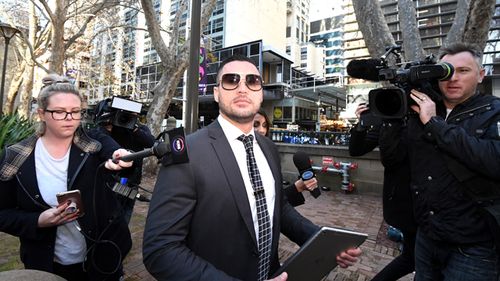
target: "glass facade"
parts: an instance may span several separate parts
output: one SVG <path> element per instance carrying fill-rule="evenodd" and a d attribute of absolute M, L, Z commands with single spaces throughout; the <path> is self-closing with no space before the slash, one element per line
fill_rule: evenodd
<path fill-rule="evenodd" d="M 324 51 L 325 79 L 337 75 L 344 75 L 344 42 L 343 22 L 344 16 L 342 15 L 311 22 L 311 30 L 310 41 L 316 45 L 324 47 Z"/>
<path fill-rule="evenodd" d="M 441 46 L 454 21 L 457 7 L 457 1 L 433 0 L 414 0 L 417 14 L 417 22 L 422 41 L 423 46 L 427 54 L 437 54 Z M 486 70 L 487 75 L 500 74 L 500 0 L 496 0 L 496 5 L 488 37 L 489 38 L 485 47 L 483 57 L 483 64 Z M 384 13 L 390 29 L 396 41 L 402 40 L 401 35 L 401 29 L 396 19 L 398 6 L 396 0 L 385 0 L 381 2 L 381 6 Z"/>

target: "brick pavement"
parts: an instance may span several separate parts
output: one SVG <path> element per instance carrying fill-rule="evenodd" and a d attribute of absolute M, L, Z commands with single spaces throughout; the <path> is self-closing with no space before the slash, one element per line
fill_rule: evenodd
<path fill-rule="evenodd" d="M 369 280 L 399 253 L 397 244 L 387 239 L 384 231 L 386 226 L 383 222 L 381 200 L 380 195 L 366 194 L 346 194 L 337 189 L 330 191 L 323 191 L 321 196 L 316 199 L 305 193 L 306 203 L 296 209 L 303 215 L 320 225 L 341 227 L 367 233 L 369 237 L 362 246 L 363 254 L 359 262 L 354 266 L 347 269 L 337 268 L 330 273 L 323 281 L 364 281 Z M 131 253 L 127 256 L 125 263 L 126 281 L 144 280 L 155 280 L 146 271 L 142 262 L 141 247 L 144 222 L 148 207 L 148 203 L 137 202 L 131 224 L 131 228 L 134 244 Z M 299 247 L 282 235 L 280 239 L 280 260 L 283 261 L 299 248 Z M 407 281 L 414 279 L 411 274 L 399 280 Z"/>
<path fill-rule="evenodd" d="M 359 263 L 347 269 L 336 268 L 323 281 L 341 280 L 346 281 L 361 281 L 370 280 L 373 275 L 384 267 L 393 257 L 398 255 L 397 244 L 385 238 L 381 201 L 380 196 L 368 194 L 345 194 L 338 190 L 323 191 L 321 196 L 316 199 L 305 193 L 306 204 L 296 207 L 298 211 L 319 225 L 342 227 L 370 234 L 367 240 L 362 246 L 363 254 Z M 126 281 L 144 280 L 145 281 L 154 280 L 145 269 L 142 263 L 142 237 L 148 203 L 137 202 L 135 207 L 130 226 L 133 238 L 133 247 L 125 261 Z M 17 239 L 6 234 L 0 232 L 0 271 L 23 268 L 19 262 Z M 282 262 L 299 248 L 282 235 L 280 243 L 280 257 Z M 143 186 L 151 188 L 152 184 L 146 179 Z M 405 281 L 412 280 L 412 275 L 399 279 Z"/>

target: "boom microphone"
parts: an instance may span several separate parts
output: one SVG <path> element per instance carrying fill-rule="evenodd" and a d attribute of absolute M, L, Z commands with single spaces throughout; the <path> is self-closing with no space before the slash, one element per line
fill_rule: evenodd
<path fill-rule="evenodd" d="M 304 181 L 309 180 L 315 177 L 315 174 L 311 166 L 309 157 L 306 153 L 299 151 L 294 154 L 293 159 L 294 164 L 297 168 L 299 172 L 300 176 L 300 178 Z M 321 194 L 319 188 L 315 188 L 314 190 L 310 191 L 311 195 L 316 198 Z"/>
<path fill-rule="evenodd" d="M 144 149 L 144 150 L 127 155 L 117 158 L 113 159 L 113 162 L 116 163 L 120 160 L 127 162 L 151 156 L 155 156 L 158 158 L 160 158 L 170 151 L 169 145 L 163 142 L 159 142 L 161 143 L 156 143 L 153 147 Z"/>
<path fill-rule="evenodd" d="M 348 64 L 346 68 L 348 75 L 352 77 L 372 81 L 380 81 L 379 74 L 380 69 L 384 68 L 384 63 L 379 59 L 361 59 L 359 60 L 351 60 Z"/>

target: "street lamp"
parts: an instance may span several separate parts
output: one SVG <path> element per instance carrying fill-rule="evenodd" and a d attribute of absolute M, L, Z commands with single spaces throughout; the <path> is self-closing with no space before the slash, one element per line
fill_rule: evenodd
<path fill-rule="evenodd" d="M 8 46 L 11 38 L 13 38 L 15 34 L 20 31 L 18 29 L 7 24 L 0 22 L 0 34 L 4 37 L 5 43 L 4 57 L 2 73 L 2 78 L 0 88 L 0 116 L 4 115 L 3 114 L 3 109 L 4 89 L 7 60 L 8 50 Z"/>

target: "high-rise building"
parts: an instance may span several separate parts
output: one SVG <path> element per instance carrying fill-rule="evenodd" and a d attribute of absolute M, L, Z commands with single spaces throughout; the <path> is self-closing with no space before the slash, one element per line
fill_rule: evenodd
<path fill-rule="evenodd" d="M 321 19 L 310 23 L 310 41 L 318 46 L 322 46 L 323 48 L 324 74 L 325 79 L 336 78 L 342 81 L 345 70 L 344 65 L 343 29 L 343 15 L 338 15 L 338 16 Z"/>
<path fill-rule="evenodd" d="M 258 0 L 254 1 L 236 0 L 218 0 L 209 23 L 202 31 L 202 46 L 208 53 L 208 63 L 206 67 L 206 86 L 200 100 L 200 115 L 204 114 L 206 107 L 213 101 L 212 90 L 216 82 L 216 72 L 219 62 L 235 53 L 242 53 L 254 59 L 264 77 L 265 104 L 271 112 L 274 105 L 282 107 L 285 114 L 281 122 L 294 122 L 295 118 L 288 114 L 290 101 L 275 105 L 286 97 L 286 93 L 301 98 L 297 108 L 307 108 L 302 112 L 317 112 L 320 93 L 314 90 L 324 84 L 324 46 L 316 46 L 309 41 L 309 0 Z M 162 69 L 147 32 L 140 30 L 146 27 L 144 18 L 133 9 L 122 9 L 117 13 L 125 27 L 119 31 L 103 33 L 95 42 L 92 59 L 94 78 L 100 82 L 100 86 L 95 88 L 92 95 L 96 101 L 112 94 L 130 94 L 135 99 L 146 101 L 150 100 L 152 90 L 160 80 Z M 180 0 L 155 0 L 153 3 L 162 27 L 168 28 L 180 8 Z M 338 107 L 344 99 L 342 90 L 333 91 L 326 86 L 321 93 L 321 101 Z M 187 29 L 190 25 L 189 18 L 189 6 L 182 15 L 179 27 L 182 37 L 188 36 Z M 292 47 L 297 58 L 286 54 Z M 182 91 L 183 81 L 178 85 L 178 96 Z"/>
<path fill-rule="evenodd" d="M 454 21 L 457 7 L 457 0 L 414 0 L 417 16 L 417 23 L 421 38 L 423 47 L 426 53 L 437 55 Z M 495 95 L 500 97 L 500 0 L 496 0 L 496 5 L 495 12 L 491 23 L 488 40 L 484 50 L 483 63 L 487 75 L 480 86 L 481 91 Z M 347 0 L 345 5 L 347 13 L 344 18 L 344 58 L 346 63 L 353 59 L 368 58 L 369 54 L 358 26 L 352 5 L 352 0 Z M 355 118 L 354 111 L 357 104 L 367 100 L 368 93 L 371 88 L 378 86 L 377 84 L 368 82 L 360 83 L 354 79 L 350 79 L 347 92 L 347 110 L 341 115 L 345 118 Z M 381 0 L 380 5 L 389 28 L 397 44 L 404 44 L 402 34 L 399 18 L 397 0 Z"/>
<path fill-rule="evenodd" d="M 423 49 L 429 54 L 437 54 L 444 40 L 454 21 L 457 7 L 457 0 L 414 0 L 417 16 L 417 23 L 422 41 Z M 491 0 L 496 2 L 496 6 L 493 18 L 491 24 L 487 43 L 483 53 L 483 63 L 487 77 L 483 80 L 482 87 L 485 92 L 490 92 L 500 97 L 500 0 Z M 392 33 L 396 42 L 402 42 L 401 26 L 399 21 L 397 0 L 381 0 L 380 4 L 390 30 Z"/>

